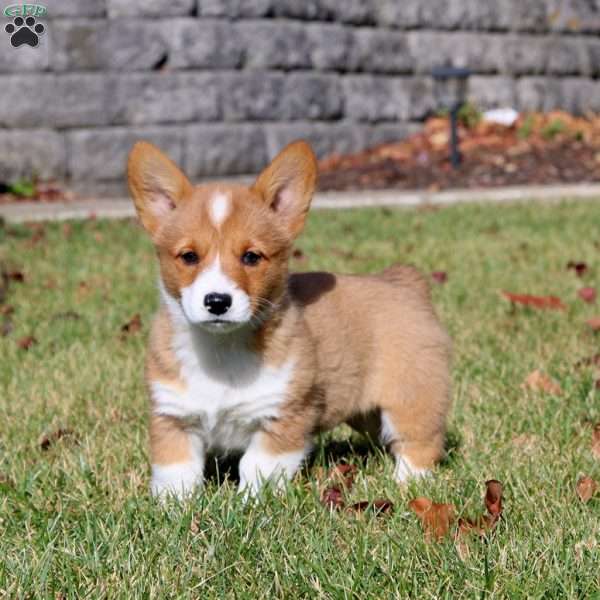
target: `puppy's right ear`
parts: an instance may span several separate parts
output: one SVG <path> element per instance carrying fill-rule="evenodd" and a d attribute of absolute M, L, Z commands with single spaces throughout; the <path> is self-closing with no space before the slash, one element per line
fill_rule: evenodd
<path fill-rule="evenodd" d="M 176 165 L 163 153 L 155 146 L 145 141 L 141 141 L 136 143 L 130 153 L 127 166 L 128 182 L 130 192 L 140 219 L 146 230 L 153 235 L 159 227 L 161 220 L 190 196 L 192 189 L 191 183 Z"/>

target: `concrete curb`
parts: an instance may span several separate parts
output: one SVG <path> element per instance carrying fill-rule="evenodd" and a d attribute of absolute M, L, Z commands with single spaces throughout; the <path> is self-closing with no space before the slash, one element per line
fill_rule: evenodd
<path fill-rule="evenodd" d="M 530 201 L 543 202 L 564 200 L 600 199 L 600 184 L 580 184 L 574 185 L 531 186 L 468 190 L 457 190 L 438 192 L 415 191 L 409 192 L 394 190 L 377 190 L 326 192 L 317 193 L 313 202 L 313 209 L 342 209 L 368 207 L 401 207 L 440 206 L 464 203 L 504 203 Z M 116 219 L 128 218 L 135 216 L 133 205 L 130 199 L 91 199 L 64 203 L 45 203 L 25 202 L 14 204 L 0 205 L 0 218 L 11 223 L 97 218 Z"/>

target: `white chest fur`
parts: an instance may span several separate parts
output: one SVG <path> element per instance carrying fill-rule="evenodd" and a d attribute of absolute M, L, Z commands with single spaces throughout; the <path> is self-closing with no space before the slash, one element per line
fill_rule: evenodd
<path fill-rule="evenodd" d="M 178 330 L 173 337 L 173 348 L 181 366 L 181 376 L 187 391 L 182 392 L 157 382 L 152 383 L 153 413 L 175 416 L 184 419 L 200 436 L 207 450 L 225 451 L 246 449 L 253 434 L 265 420 L 277 417 L 293 372 L 293 360 L 289 360 L 278 367 L 266 365 L 260 355 L 247 349 L 240 339 L 229 339 L 231 335 L 221 336 L 186 327 Z"/>

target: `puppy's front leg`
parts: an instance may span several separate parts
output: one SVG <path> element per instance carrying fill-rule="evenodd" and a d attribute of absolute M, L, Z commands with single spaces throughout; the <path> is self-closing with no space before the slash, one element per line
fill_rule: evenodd
<path fill-rule="evenodd" d="M 197 436 L 186 431 L 181 421 L 177 418 L 163 415 L 153 415 L 150 428 L 152 469 L 151 491 L 154 496 L 164 497 L 170 494 L 182 499 L 191 493 L 196 486 L 202 483 L 205 458 L 205 452 L 202 442 Z"/>
<path fill-rule="evenodd" d="M 287 480 L 291 479 L 310 450 L 310 444 L 304 439 L 285 439 L 265 431 L 258 431 L 253 436 L 250 444 L 240 461 L 239 467 L 240 481 L 240 490 L 255 496 L 265 482 L 269 481 L 279 486 L 283 486 Z"/>

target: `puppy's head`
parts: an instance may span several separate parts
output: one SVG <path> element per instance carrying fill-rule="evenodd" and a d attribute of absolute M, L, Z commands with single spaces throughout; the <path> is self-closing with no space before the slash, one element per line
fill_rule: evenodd
<path fill-rule="evenodd" d="M 286 284 L 288 258 L 293 241 L 303 228 L 314 190 L 316 178 L 316 159 L 309 145 L 303 141 L 297 141 L 286 147 L 260 175 L 250 188 L 223 184 L 212 184 L 193 187 L 181 170 L 163 153 L 150 143 L 138 142 L 131 151 L 128 163 L 128 183 L 140 220 L 154 242 L 158 254 L 165 301 L 189 322 L 215 333 L 225 333 L 248 324 L 258 324 L 276 307 Z"/>

